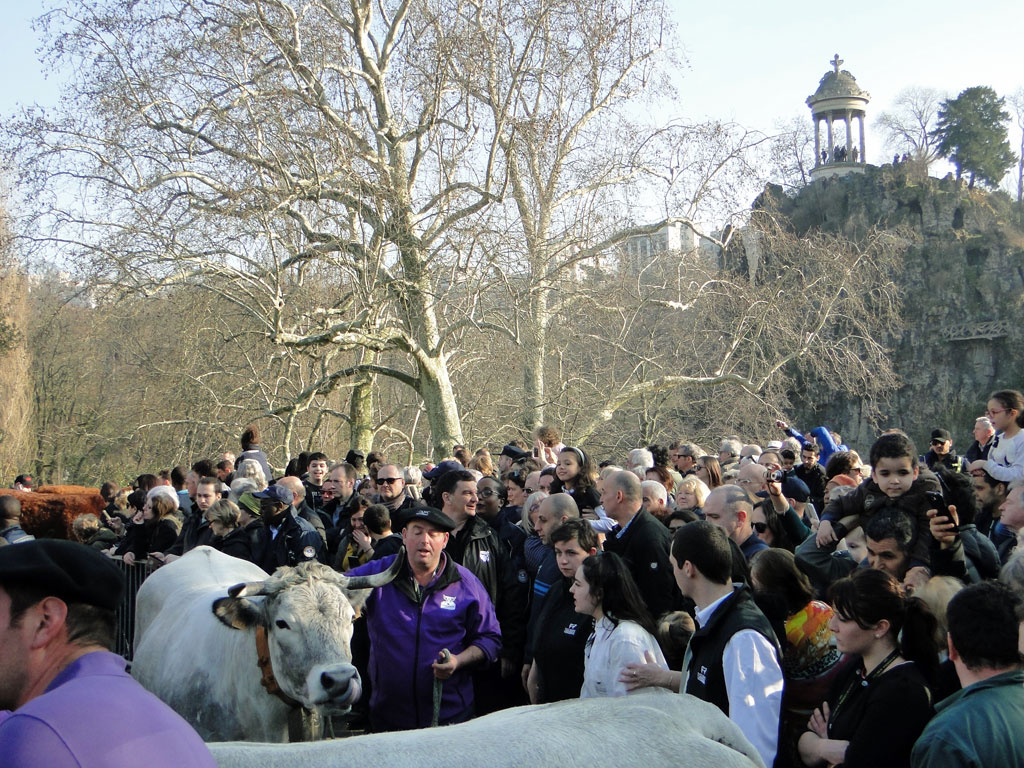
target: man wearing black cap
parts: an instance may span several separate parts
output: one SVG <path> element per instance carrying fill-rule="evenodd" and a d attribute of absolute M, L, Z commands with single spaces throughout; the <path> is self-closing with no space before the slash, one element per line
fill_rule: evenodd
<path fill-rule="evenodd" d="M 936 471 L 938 463 L 952 471 L 967 473 L 969 464 L 962 457 L 952 453 L 952 436 L 947 430 L 939 428 L 932 431 L 929 451 L 921 459 L 931 471 Z"/>
<path fill-rule="evenodd" d="M 81 544 L 56 540 L 38 540 L 0 549 L 0 764 L 25 768 L 125 768 L 143 764 L 155 768 L 214 768 L 215 762 L 199 736 L 182 718 L 125 673 L 125 659 L 110 652 L 115 636 L 115 613 L 125 585 L 119 569 L 104 555 Z"/>
<path fill-rule="evenodd" d="M 371 729 L 381 731 L 421 728 L 432 725 L 434 680 L 442 681 L 438 723 L 444 725 L 468 720 L 475 712 L 471 669 L 496 661 L 501 643 L 498 621 L 484 585 L 469 571 L 458 565 L 443 552 L 455 523 L 434 507 L 408 510 L 395 523 L 401 529 L 405 552 L 372 561 L 349 572 L 350 576 L 378 573 L 387 570 L 397 557 L 405 559 L 402 569 L 391 583 L 373 590 L 365 605 L 371 648 L 372 694 L 370 704 Z M 446 661 L 441 652 L 447 649 L 451 655 Z"/>
<path fill-rule="evenodd" d="M 510 469 L 514 464 L 527 458 L 531 455 L 529 451 L 520 448 L 512 444 L 506 444 L 502 449 L 499 455 L 499 472 L 503 473 Z"/>
<path fill-rule="evenodd" d="M 258 564 L 270 574 L 282 566 L 294 566 L 302 562 L 313 560 L 325 562 L 325 548 L 324 541 L 311 524 L 293 513 L 291 504 L 294 498 L 292 491 L 280 485 L 273 485 L 260 492 L 252 494 L 260 503 L 260 514 L 264 527 L 265 544 L 258 556 Z"/>

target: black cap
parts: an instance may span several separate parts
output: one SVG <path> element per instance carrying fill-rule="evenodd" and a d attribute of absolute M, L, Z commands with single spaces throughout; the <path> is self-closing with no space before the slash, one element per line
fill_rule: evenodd
<path fill-rule="evenodd" d="M 952 436 L 948 431 L 944 429 L 939 428 L 932 431 L 931 436 L 931 440 L 952 440 Z"/>
<path fill-rule="evenodd" d="M 463 470 L 467 468 L 459 462 L 454 460 L 445 460 L 436 465 L 434 468 L 423 473 L 424 478 L 431 481 L 450 471 Z"/>
<path fill-rule="evenodd" d="M 37 539 L 0 548 L 0 585 L 27 587 L 61 599 L 68 603 L 81 603 L 115 611 L 120 604 L 125 582 L 122 572 L 112 560 L 95 549 L 75 542 L 53 539 Z"/>
<path fill-rule="evenodd" d="M 33 488 L 35 484 L 32 476 L 28 474 L 19 474 L 15 479 L 15 483 L 19 484 L 25 487 Z"/>
<path fill-rule="evenodd" d="M 357 459 L 365 459 L 365 456 L 362 452 L 355 449 L 347 451 L 345 462 L 350 464 L 354 464 Z"/>
<path fill-rule="evenodd" d="M 410 523 L 415 521 L 428 523 L 445 532 L 451 532 L 455 527 L 454 521 L 448 516 L 436 508 L 428 507 L 407 509 L 398 517 L 397 526 L 400 530 Z"/>
<path fill-rule="evenodd" d="M 531 454 L 528 451 L 521 449 L 516 446 L 510 444 L 506 444 L 498 456 L 506 456 L 510 458 L 514 461 L 518 461 L 527 457 Z"/>

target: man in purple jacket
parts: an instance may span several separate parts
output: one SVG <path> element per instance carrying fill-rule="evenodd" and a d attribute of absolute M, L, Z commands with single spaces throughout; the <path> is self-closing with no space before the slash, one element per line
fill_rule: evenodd
<path fill-rule="evenodd" d="M 434 680 L 442 681 L 442 694 L 438 721 L 441 725 L 466 721 L 474 715 L 472 668 L 485 662 L 494 662 L 500 650 L 500 631 L 494 608 L 483 585 L 471 572 L 456 564 L 443 553 L 454 521 L 434 508 L 410 509 L 396 524 L 401 526 L 405 552 L 370 562 L 347 573 L 351 576 L 383 572 L 399 557 L 405 557 L 404 567 L 390 584 L 372 590 L 365 606 L 370 640 L 370 672 L 373 690 L 370 703 L 370 724 L 373 731 L 388 731 L 428 727 L 432 722 Z M 450 659 L 444 662 L 441 651 L 450 650 Z"/>
<path fill-rule="evenodd" d="M 125 673 L 125 660 L 110 652 L 115 637 L 115 613 L 125 584 L 119 569 L 100 552 L 80 544 L 60 540 L 42 539 L 0 549 L 0 765 L 24 768 L 126 768 L 143 765 L 153 768 L 215 768 L 215 761 L 196 732 L 185 721 Z"/>

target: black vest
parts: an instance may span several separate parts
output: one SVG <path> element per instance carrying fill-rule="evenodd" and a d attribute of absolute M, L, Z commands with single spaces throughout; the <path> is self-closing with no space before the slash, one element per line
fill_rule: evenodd
<path fill-rule="evenodd" d="M 728 716 L 729 704 L 722 661 L 725 648 L 732 636 L 742 630 L 752 629 L 763 635 L 776 649 L 777 657 L 779 653 L 778 640 L 768 620 L 754 602 L 747 587 L 734 588 L 733 595 L 717 608 L 706 625 L 699 628 L 690 639 L 689 650 L 691 657 L 685 692 L 717 706 Z"/>

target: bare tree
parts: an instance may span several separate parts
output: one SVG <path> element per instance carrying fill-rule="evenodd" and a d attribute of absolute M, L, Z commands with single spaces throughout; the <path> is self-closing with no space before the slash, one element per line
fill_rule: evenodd
<path fill-rule="evenodd" d="M 774 418 L 799 375 L 827 378 L 836 390 L 867 397 L 889 391 L 897 383 L 887 356 L 888 340 L 900 317 L 899 291 L 891 274 L 907 242 L 901 234 L 873 231 L 860 241 L 817 233 L 798 238 L 773 212 L 760 209 L 728 250 L 726 269 L 700 258 L 682 261 L 670 254 L 639 274 L 620 276 L 624 294 L 611 300 L 606 291 L 596 291 L 581 313 L 591 319 L 584 338 L 567 347 L 575 359 L 566 367 L 575 373 L 568 384 L 574 403 L 566 417 L 576 441 L 608 441 L 604 431 L 621 409 L 635 411 L 640 398 L 660 393 L 677 395 L 659 407 L 682 407 L 697 422 L 722 424 L 720 411 L 727 400 L 759 402 L 759 420 L 749 418 L 754 409 L 744 406 L 740 426 L 755 428 Z M 714 402 L 701 417 L 693 408 L 695 402 Z"/>
<path fill-rule="evenodd" d="M 776 124 L 777 133 L 771 138 L 769 164 L 772 171 L 772 178 L 780 183 L 788 190 L 797 190 L 811 182 L 810 171 L 815 167 L 813 126 L 806 116 L 793 118 L 786 122 Z"/>
<path fill-rule="evenodd" d="M 151 295 L 180 284 L 211 291 L 248 314 L 248 322 L 280 347 L 314 350 L 337 349 L 401 353 L 391 366 L 364 360 L 325 372 L 307 390 L 326 394 L 352 375 L 381 374 L 413 387 L 423 401 L 435 455 L 461 440 L 461 425 L 447 367 L 450 334 L 438 306 L 466 279 L 465 254 L 454 248 L 460 228 L 491 203 L 498 192 L 491 147 L 478 136 L 469 93 L 450 65 L 459 40 L 462 3 L 287 2 L 276 0 L 183 3 L 170 15 L 162 2 L 110 2 L 86 6 L 75 4 L 51 15 L 54 55 L 69 58 L 82 77 L 73 84 L 67 110 L 52 119 L 29 119 L 16 128 L 25 140 L 19 160 L 34 178 L 59 179 L 75 192 L 56 201 L 64 207 L 44 221 L 40 236 L 62 244 L 97 283 Z M 312 275 L 333 286 L 332 300 L 307 312 L 294 305 Z"/>
<path fill-rule="evenodd" d="M 876 123 L 884 132 L 886 146 L 896 152 L 906 152 L 927 167 L 938 158 L 938 141 L 933 134 L 936 124 L 939 108 L 946 94 L 936 89 L 918 86 L 904 88 L 894 99 L 892 108 L 879 114 Z"/>
<path fill-rule="evenodd" d="M 474 7 L 474 44 L 456 52 L 471 88 L 485 107 L 508 182 L 510 204 L 496 228 L 490 250 L 501 255 L 495 264 L 509 301 L 493 305 L 487 326 L 504 334 L 519 348 L 523 371 L 520 428 L 531 429 L 543 421 L 547 399 L 545 373 L 548 334 L 552 325 L 574 302 L 572 287 L 582 267 L 631 235 L 657 232 L 663 222 L 630 226 L 618 193 L 639 175 L 651 130 L 634 117 L 652 97 L 665 93 L 671 26 L 664 2 L 631 3 L 618 0 L 543 0 L 539 3 L 499 0 Z"/>

